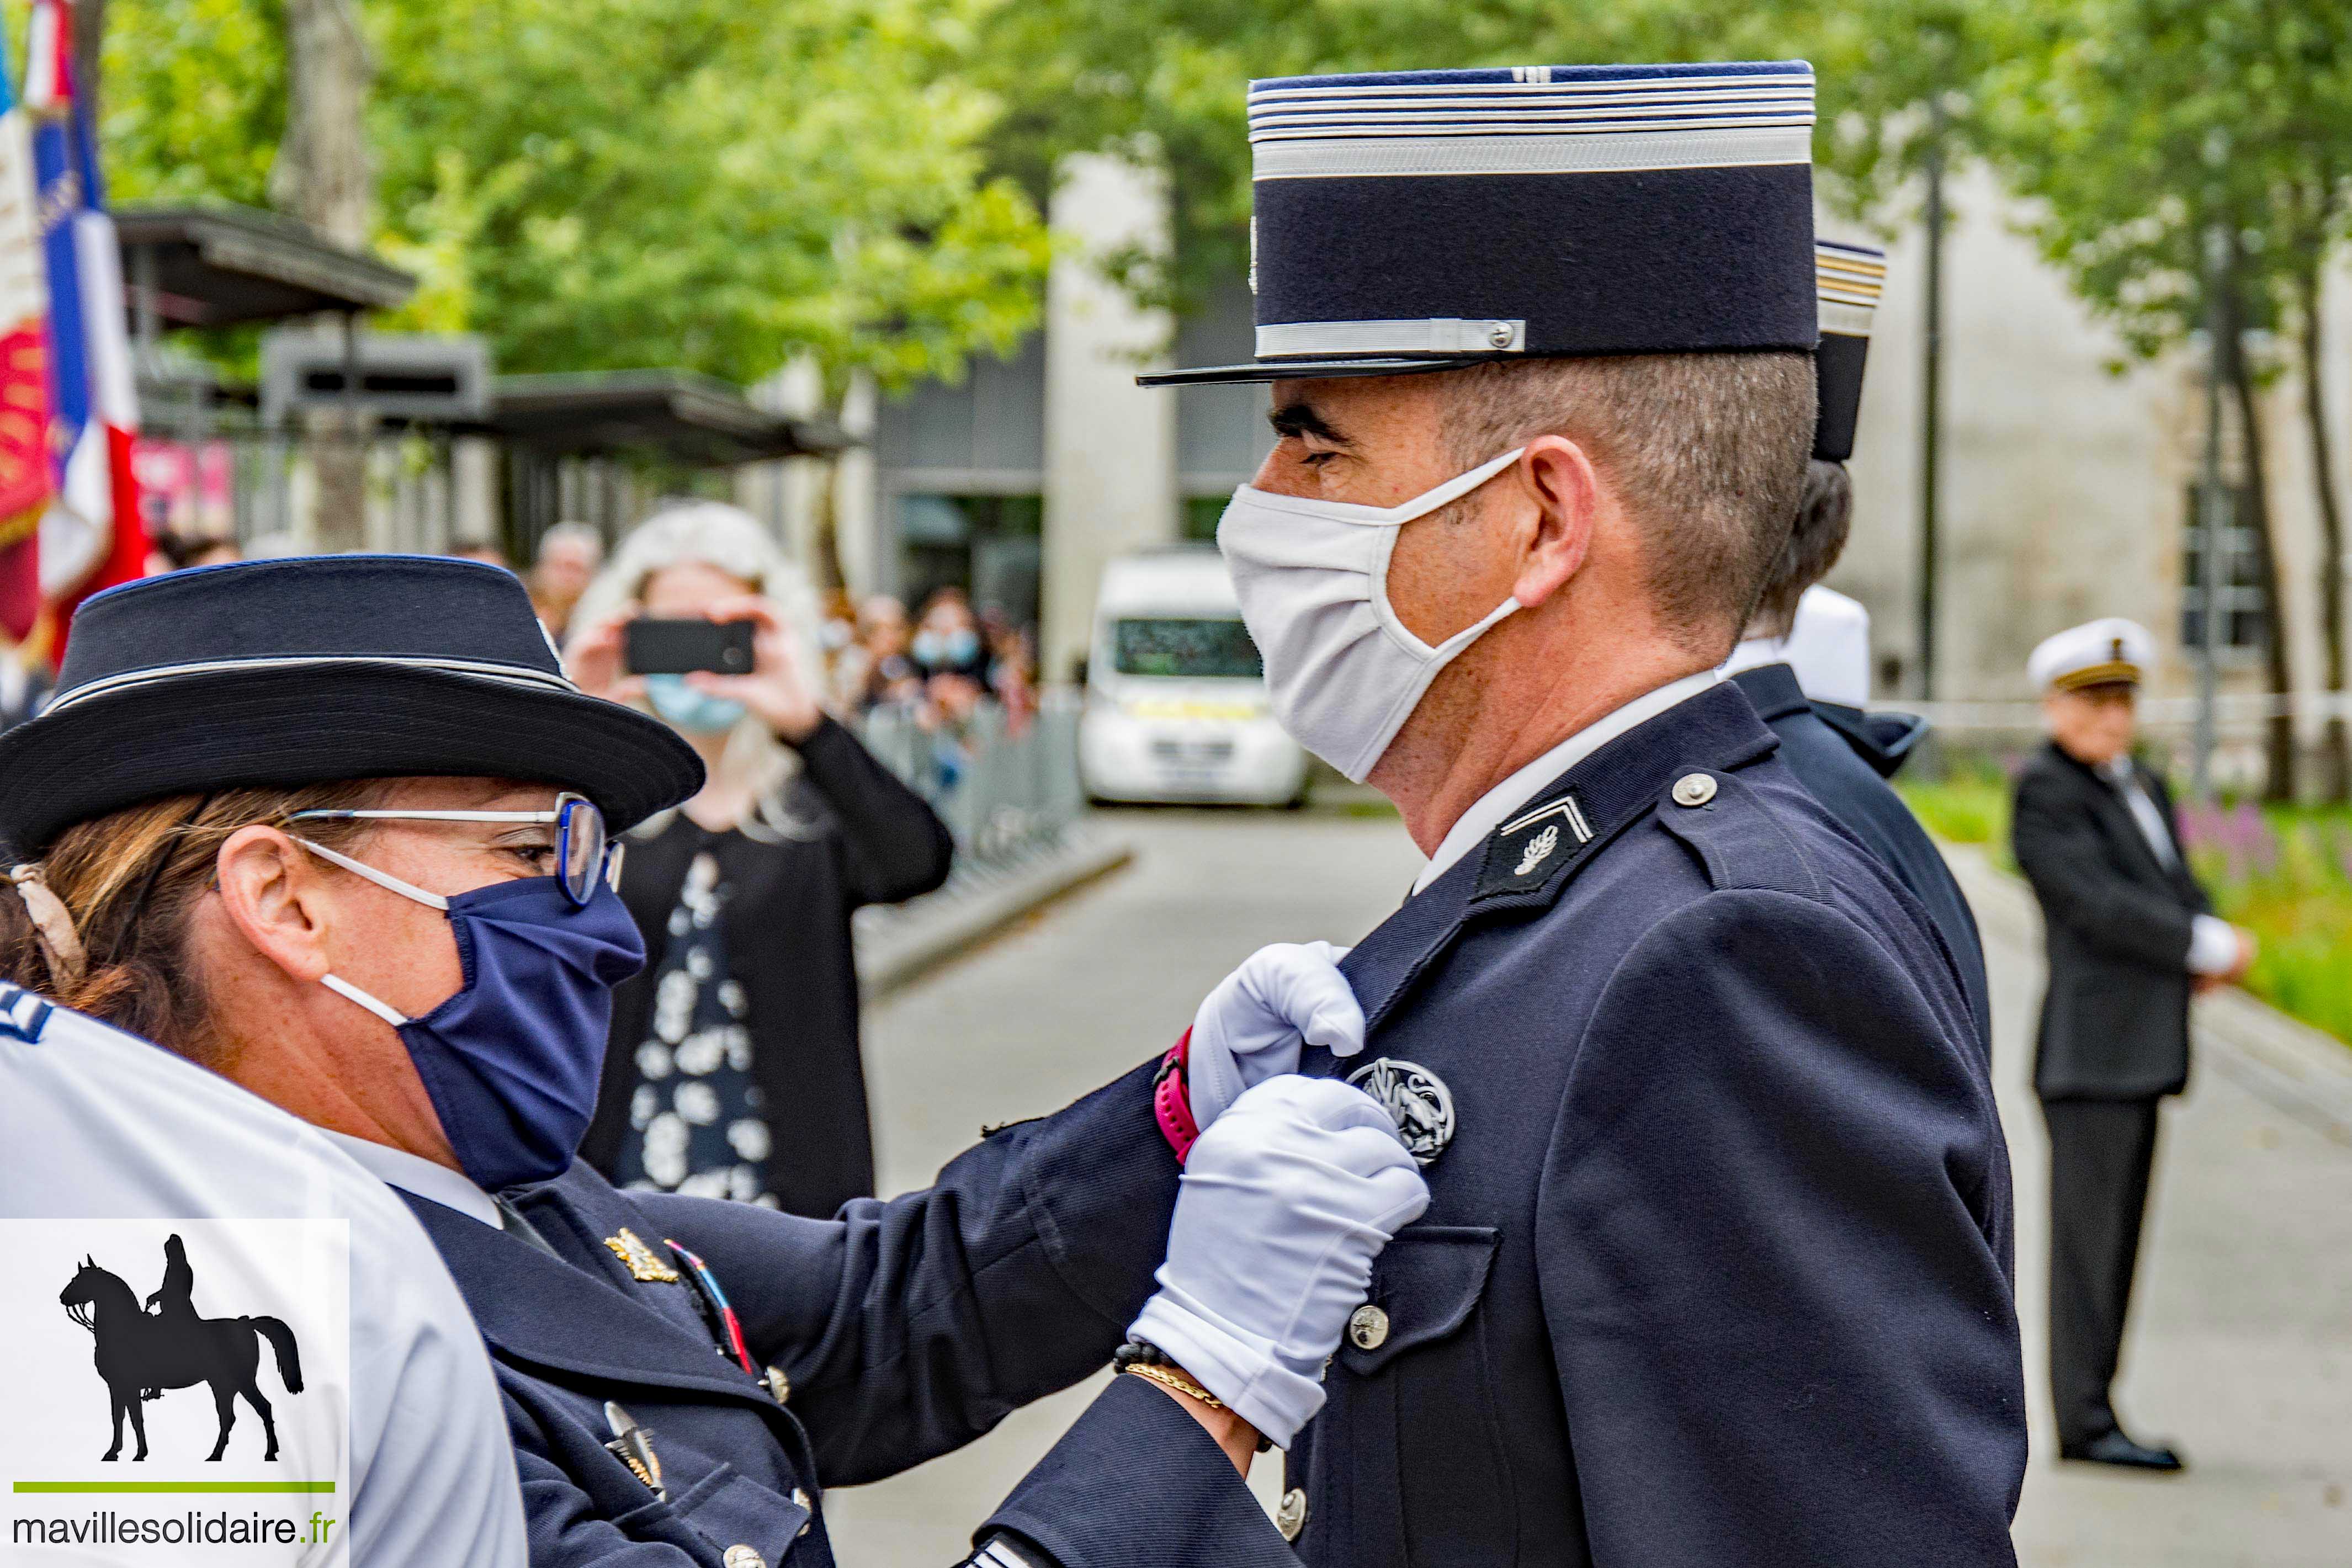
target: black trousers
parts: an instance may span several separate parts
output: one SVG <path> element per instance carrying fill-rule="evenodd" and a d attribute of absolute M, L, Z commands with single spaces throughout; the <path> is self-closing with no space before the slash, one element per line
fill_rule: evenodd
<path fill-rule="evenodd" d="M 2062 1445 L 2074 1446 L 2091 1441 L 2118 1425 L 2109 1401 L 2128 1309 L 2156 1142 L 2159 1100 L 2064 1100 L 2042 1103 L 2051 1144 L 2050 1371 L 2053 1399 Z"/>

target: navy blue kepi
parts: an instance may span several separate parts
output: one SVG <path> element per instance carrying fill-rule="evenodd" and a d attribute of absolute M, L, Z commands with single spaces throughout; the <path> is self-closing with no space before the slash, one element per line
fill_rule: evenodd
<path fill-rule="evenodd" d="M 1883 288 L 1885 272 L 1885 252 L 1877 247 L 1821 239 L 1816 245 L 1821 341 L 1816 352 L 1818 410 L 1813 457 L 1840 463 L 1851 456 L 1855 439 L 1866 359 L 1874 317 Z"/>
<path fill-rule="evenodd" d="M 1811 350 L 1818 340 L 1811 145 L 1814 116 L 1814 73 L 1803 60 L 1693 65 L 1554 66 L 1272 78 L 1250 86 L 1255 361 L 1143 377 L 1146 385 L 1389 374 L 1529 357 Z"/>
<path fill-rule="evenodd" d="M 583 695 L 567 679 L 517 577 L 488 564 L 429 557 L 348 555 L 236 563 L 142 580 L 92 597 L 76 614 L 55 698 L 41 716 L 0 736 L 0 841 L 16 857 L 40 856 L 66 827 L 157 797 L 246 786 L 289 786 L 367 778 L 441 775 L 509 779 L 569 788 L 596 802 L 616 832 L 691 795 L 703 780 L 699 758 L 667 727 L 632 708 Z"/>

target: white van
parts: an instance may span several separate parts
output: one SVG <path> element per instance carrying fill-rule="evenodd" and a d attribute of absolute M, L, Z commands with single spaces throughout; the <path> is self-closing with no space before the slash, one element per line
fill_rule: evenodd
<path fill-rule="evenodd" d="M 1244 627 L 1223 561 L 1212 547 L 1179 547 L 1122 558 L 1106 566 L 1097 597 L 1079 751 L 1084 787 L 1094 799 L 1118 801 L 1299 804 L 1306 796 L 1308 758 L 1271 716 L 1259 654 Z"/>

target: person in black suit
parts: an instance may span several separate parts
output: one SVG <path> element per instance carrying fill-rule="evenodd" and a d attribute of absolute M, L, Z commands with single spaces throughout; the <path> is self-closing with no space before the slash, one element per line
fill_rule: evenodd
<path fill-rule="evenodd" d="M 2189 1002 L 2192 992 L 2241 978 L 2254 956 L 2252 937 L 2214 916 L 2183 855 L 2164 778 L 2133 755 L 2137 687 L 2154 644 L 2143 627 L 2111 618 L 2057 633 L 2034 650 L 2028 671 L 2042 692 L 2049 739 L 2018 778 L 2012 834 L 2014 853 L 2044 911 L 2049 965 L 2034 1076 L 2052 1144 L 2050 1329 L 2051 1386 L 2064 1458 L 2170 1472 L 2183 1467 L 2170 1448 L 2137 1443 L 2123 1431 L 2111 1404 L 2157 1138 L 2158 1103 L 2185 1086 L 2189 1062 Z"/>

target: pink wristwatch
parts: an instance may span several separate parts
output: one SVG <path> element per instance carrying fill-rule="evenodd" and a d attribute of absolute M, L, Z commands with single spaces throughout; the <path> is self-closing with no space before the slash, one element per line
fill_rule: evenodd
<path fill-rule="evenodd" d="M 1154 1081 L 1153 1105 L 1160 1128 L 1181 1166 L 1201 1134 L 1189 1104 L 1187 1069 L 1191 1031 L 1189 1028 L 1163 1060 Z"/>

